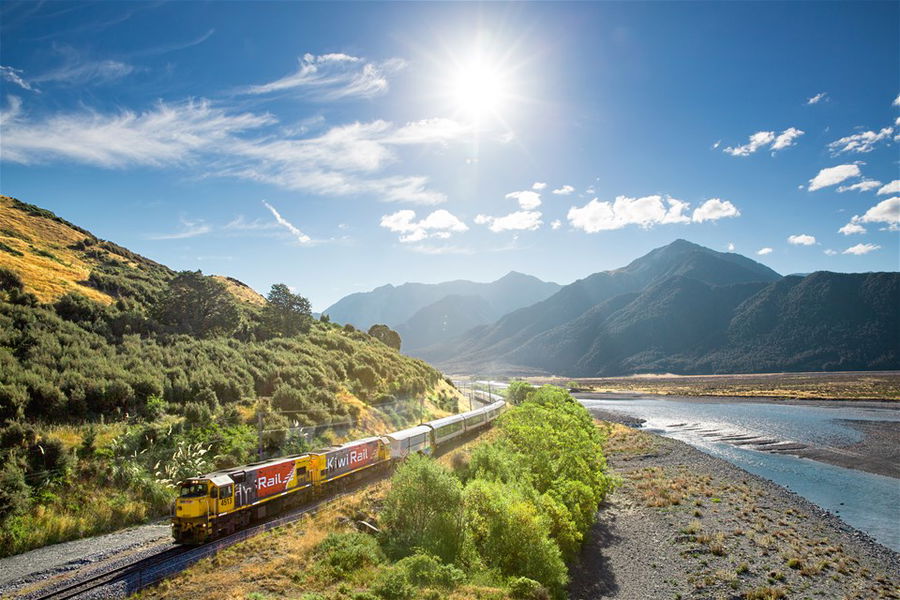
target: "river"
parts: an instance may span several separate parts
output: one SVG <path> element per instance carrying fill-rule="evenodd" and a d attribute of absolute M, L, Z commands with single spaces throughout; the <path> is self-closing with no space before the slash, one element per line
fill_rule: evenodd
<path fill-rule="evenodd" d="M 622 413 L 645 420 L 643 428 L 680 440 L 785 487 L 837 515 L 851 526 L 865 532 L 886 546 L 900 552 L 900 480 L 785 454 L 777 454 L 738 445 L 754 438 L 785 444 L 789 442 L 820 447 L 841 447 L 861 441 L 863 434 L 848 425 L 845 421 L 894 421 L 900 426 L 900 411 L 886 408 L 857 407 L 850 405 L 832 408 L 818 406 L 760 403 L 730 399 L 726 402 L 696 402 L 651 398 L 580 399 L 587 408 L 595 407 Z"/>

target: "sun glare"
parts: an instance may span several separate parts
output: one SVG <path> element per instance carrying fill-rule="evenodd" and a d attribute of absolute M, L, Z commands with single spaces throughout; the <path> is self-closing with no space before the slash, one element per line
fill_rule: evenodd
<path fill-rule="evenodd" d="M 452 95 L 458 109 L 471 118 L 478 119 L 492 113 L 496 113 L 500 110 L 504 95 L 504 83 L 502 74 L 496 69 L 480 60 L 474 60 L 465 65 L 460 65 L 452 83 Z"/>

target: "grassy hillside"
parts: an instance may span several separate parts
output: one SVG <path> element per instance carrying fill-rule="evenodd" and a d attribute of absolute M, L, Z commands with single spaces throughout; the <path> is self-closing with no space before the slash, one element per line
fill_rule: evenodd
<path fill-rule="evenodd" d="M 197 473 L 253 460 L 258 455 L 258 425 L 262 423 L 264 455 L 292 453 L 358 433 L 400 428 L 427 415 L 442 415 L 456 410 L 457 393 L 436 370 L 355 329 L 312 319 L 307 301 L 277 284 L 266 300 L 236 280 L 203 276 L 200 272 L 177 272 L 94 236 L 44 210 L 3 197 L 2 211 L 4 239 L 0 274 L 0 555 L 48 543 L 99 532 L 165 513 L 174 482 Z"/>

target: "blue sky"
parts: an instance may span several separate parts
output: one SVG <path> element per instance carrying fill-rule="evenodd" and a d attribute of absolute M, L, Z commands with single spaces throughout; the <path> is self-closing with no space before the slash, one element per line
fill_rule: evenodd
<path fill-rule="evenodd" d="M 0 107 L 0 192 L 43 206 L 96 233 L 177 269 L 233 275 L 264 293 L 273 283 L 286 282 L 321 310 L 348 293 L 409 281 L 494 280 L 512 269 L 562 283 L 623 264 L 678 237 L 752 257 L 782 272 L 897 270 L 900 265 L 898 143 L 900 139 L 900 5 L 893 3 L 530 3 L 526 4 L 422 3 L 4 3 L 0 6 Z"/>

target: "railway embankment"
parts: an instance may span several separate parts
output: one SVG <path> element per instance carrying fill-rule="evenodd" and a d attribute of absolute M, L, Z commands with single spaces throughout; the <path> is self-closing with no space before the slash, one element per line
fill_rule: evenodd
<path fill-rule="evenodd" d="M 569 597 L 578 600 L 606 598 L 644 600 L 683 598 L 773 599 L 778 598 L 900 598 L 900 556 L 834 516 L 784 488 L 676 440 L 640 431 L 611 421 L 621 419 L 616 414 L 595 411 L 610 432 L 605 448 L 608 464 L 621 483 L 605 502 L 572 570 Z"/>

